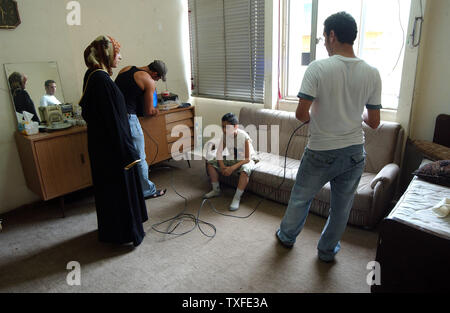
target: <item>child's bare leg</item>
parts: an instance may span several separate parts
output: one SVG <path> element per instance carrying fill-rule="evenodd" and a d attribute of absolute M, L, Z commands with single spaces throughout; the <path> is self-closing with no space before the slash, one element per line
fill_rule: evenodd
<path fill-rule="evenodd" d="M 241 172 L 237 189 L 244 191 L 247 186 L 249 182 L 249 177 L 246 172 Z"/>
<path fill-rule="evenodd" d="M 203 196 L 204 199 L 208 199 L 220 196 L 221 194 L 220 186 L 219 181 L 219 173 L 218 173 L 216 168 L 210 164 L 208 162 L 207 168 L 211 181 L 212 187 L 212 191 L 211 191 Z"/>
<path fill-rule="evenodd" d="M 212 165 L 208 163 L 207 165 L 207 169 L 212 183 L 214 183 L 219 181 L 219 175 L 217 169 L 212 166 Z"/>

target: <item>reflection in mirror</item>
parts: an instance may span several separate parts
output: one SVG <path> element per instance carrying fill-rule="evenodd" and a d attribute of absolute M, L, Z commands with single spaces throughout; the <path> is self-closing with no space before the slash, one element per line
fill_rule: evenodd
<path fill-rule="evenodd" d="M 54 105 L 66 103 L 65 102 L 61 86 L 61 81 L 56 62 L 33 62 L 27 63 L 4 64 L 5 72 L 10 89 L 15 111 L 19 113 L 28 112 L 34 115 L 32 121 L 41 122 L 47 117 L 45 115 L 49 108 L 54 108 Z"/>

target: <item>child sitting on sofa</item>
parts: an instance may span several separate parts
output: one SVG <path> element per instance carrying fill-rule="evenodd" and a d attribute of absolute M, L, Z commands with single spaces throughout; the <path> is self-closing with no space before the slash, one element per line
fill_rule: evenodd
<path fill-rule="evenodd" d="M 212 191 L 204 195 L 203 198 L 208 199 L 220 196 L 221 192 L 219 182 L 219 173 L 225 176 L 230 176 L 234 172 L 239 173 L 239 183 L 234 197 L 230 205 L 229 210 L 234 211 L 238 210 L 241 197 L 249 181 L 249 178 L 255 165 L 254 156 L 255 158 L 255 152 L 252 145 L 252 141 L 249 135 L 245 131 L 238 128 L 238 118 L 232 113 L 228 113 L 222 117 L 222 125 L 223 135 L 217 149 L 216 157 L 212 160 L 208 161 L 207 167 L 209 175 L 211 179 L 212 187 Z"/>

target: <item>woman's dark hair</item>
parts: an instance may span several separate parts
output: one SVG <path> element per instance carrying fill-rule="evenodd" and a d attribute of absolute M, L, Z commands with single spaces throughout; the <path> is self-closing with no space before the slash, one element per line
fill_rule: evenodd
<path fill-rule="evenodd" d="M 222 122 L 227 122 L 232 125 L 238 125 L 239 122 L 237 117 L 232 113 L 226 113 L 222 118 Z"/>
<path fill-rule="evenodd" d="M 349 14 L 345 12 L 339 12 L 332 15 L 327 18 L 324 23 L 324 30 L 327 36 L 329 36 L 331 31 L 333 30 L 337 38 L 340 43 L 345 43 L 353 45 L 355 40 L 357 36 L 357 25 L 355 19 Z"/>
<path fill-rule="evenodd" d="M 9 76 L 8 81 L 9 79 L 9 84 L 11 91 L 12 94 L 15 95 L 17 91 L 22 90 L 23 88 L 23 81 L 24 77 L 22 73 L 16 72 L 14 72 Z"/>

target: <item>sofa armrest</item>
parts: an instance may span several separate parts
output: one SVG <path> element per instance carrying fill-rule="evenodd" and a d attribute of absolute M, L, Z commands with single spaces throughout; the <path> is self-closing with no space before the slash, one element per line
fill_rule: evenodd
<path fill-rule="evenodd" d="M 369 228 L 375 227 L 381 219 L 383 217 L 389 212 L 391 202 L 393 198 L 395 191 L 395 182 L 398 177 L 400 170 L 399 166 L 393 162 L 389 164 L 385 165 L 372 181 L 370 185 L 373 190 L 373 199 L 370 217 L 369 216 L 368 222 Z"/>
<path fill-rule="evenodd" d="M 378 182 L 386 182 L 389 184 L 393 182 L 396 178 L 398 176 L 399 170 L 400 170 L 398 165 L 394 163 L 390 163 L 390 164 L 385 165 L 372 181 L 370 185 L 372 189 L 376 189 L 375 188 Z"/>

